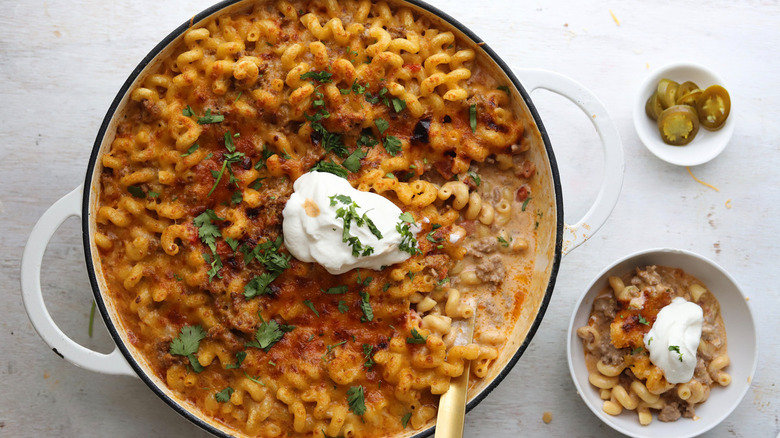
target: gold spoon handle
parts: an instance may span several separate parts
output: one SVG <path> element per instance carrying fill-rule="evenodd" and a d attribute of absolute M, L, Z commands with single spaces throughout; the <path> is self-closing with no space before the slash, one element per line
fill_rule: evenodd
<path fill-rule="evenodd" d="M 461 438 L 463 434 L 466 400 L 470 370 L 470 361 L 466 360 L 464 363 L 464 372 L 459 376 L 451 379 L 450 386 L 446 393 L 441 396 L 439 403 L 435 434 L 435 438 Z"/>
<path fill-rule="evenodd" d="M 470 360 L 464 360 L 463 365 L 463 371 L 461 375 L 451 379 L 449 388 L 440 398 L 438 410 L 435 434 L 435 438 L 462 438 L 465 419 L 465 410 L 467 398 L 468 386 L 470 371 Z M 466 321 L 462 331 L 456 339 L 455 345 L 466 345 L 472 341 L 476 315 L 476 306 L 474 302 L 466 303 L 471 306 L 474 310 L 471 317 Z"/>

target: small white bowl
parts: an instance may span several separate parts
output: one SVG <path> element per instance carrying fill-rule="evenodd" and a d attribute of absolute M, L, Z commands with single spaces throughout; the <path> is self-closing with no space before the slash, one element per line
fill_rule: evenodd
<path fill-rule="evenodd" d="M 687 81 L 693 81 L 703 90 L 712 85 L 720 85 L 728 90 L 728 86 L 714 73 L 705 67 L 697 64 L 685 63 L 675 63 L 656 70 L 647 77 L 639 88 L 635 101 L 633 111 L 634 126 L 640 139 L 650 152 L 659 158 L 673 164 L 683 166 L 692 166 L 705 163 L 713 159 L 723 151 L 733 135 L 735 124 L 735 98 L 731 95 L 731 112 L 725 124 L 720 130 L 710 131 L 701 127 L 696 136 L 687 146 L 674 146 L 665 144 L 661 138 L 656 122 L 646 115 L 645 106 L 648 99 L 655 91 L 659 81 L 664 78 L 671 79 L 679 83 Z"/>
<path fill-rule="evenodd" d="M 736 408 L 747 392 L 756 369 L 758 352 L 755 324 L 745 296 L 734 279 L 715 263 L 697 254 L 682 250 L 662 248 L 638 251 L 615 262 L 600 273 L 588 287 L 577 303 L 569 325 L 567 337 L 567 356 L 570 373 L 578 392 L 592 412 L 605 423 L 617 431 L 630 436 L 640 438 L 651 437 L 686 438 L 702 434 L 719 424 Z M 635 411 L 624 410 L 620 416 L 610 416 L 603 411 L 598 389 L 589 383 L 582 342 L 576 333 L 576 329 L 587 324 L 594 299 L 608 284 L 608 276 L 621 275 L 634 270 L 637 266 L 656 265 L 680 268 L 702 281 L 718 300 L 726 330 L 728 353 L 732 363 L 725 369 L 732 375 L 732 382 L 726 387 L 713 386 L 709 399 L 695 407 L 697 420 L 681 418 L 675 422 L 664 423 L 657 419 L 657 412 L 653 411 L 653 421 L 647 426 L 640 425 Z"/>

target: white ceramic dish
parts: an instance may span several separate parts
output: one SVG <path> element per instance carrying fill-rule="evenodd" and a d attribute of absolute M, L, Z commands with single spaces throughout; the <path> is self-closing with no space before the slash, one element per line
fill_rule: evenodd
<path fill-rule="evenodd" d="M 735 125 L 735 115 L 738 110 L 735 104 L 734 96 L 730 93 L 731 103 L 731 112 L 724 126 L 719 131 L 710 131 L 702 127 L 694 139 L 686 146 L 673 146 L 665 144 L 662 140 L 657 127 L 657 123 L 646 115 L 645 104 L 656 88 L 660 79 L 667 78 L 678 82 L 693 81 L 703 89 L 711 85 L 720 85 L 729 90 L 728 85 L 712 71 L 701 65 L 688 63 L 674 63 L 656 70 L 645 78 L 636 95 L 633 110 L 634 125 L 640 139 L 650 152 L 659 158 L 670 163 L 682 166 L 692 166 L 705 163 L 713 159 L 723 151 L 729 142 L 733 134 Z"/>
<path fill-rule="evenodd" d="M 700 435 L 713 428 L 727 417 L 738 405 L 748 390 L 757 366 L 757 341 L 755 325 L 746 297 L 734 279 L 722 268 L 713 262 L 695 253 L 676 249 L 663 248 L 643 250 L 629 255 L 615 262 L 601 272 L 587 288 L 577 303 L 569 325 L 567 336 L 567 356 L 570 373 L 579 394 L 593 413 L 608 425 L 617 431 L 630 436 L 640 438 L 650 437 L 685 438 Z M 652 264 L 680 268 L 701 280 L 719 301 L 728 339 L 728 352 L 732 362 L 726 369 L 732 376 L 732 383 L 725 387 L 714 387 L 708 400 L 696 407 L 697 420 L 682 418 L 675 422 L 667 423 L 660 422 L 655 413 L 652 423 L 647 426 L 639 425 L 636 412 L 624 410 L 620 416 L 612 416 L 603 412 L 598 390 L 589 383 L 582 342 L 576 334 L 576 328 L 586 325 L 595 296 L 606 287 L 609 275 L 621 275 L 638 267 Z"/>

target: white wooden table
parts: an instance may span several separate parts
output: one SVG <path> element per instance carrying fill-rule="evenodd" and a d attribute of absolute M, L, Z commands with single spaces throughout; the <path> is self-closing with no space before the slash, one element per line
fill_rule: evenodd
<path fill-rule="evenodd" d="M 752 387 L 738 409 L 708 436 L 774 437 L 780 428 L 780 378 L 777 373 L 780 305 L 778 250 L 780 227 L 780 110 L 780 56 L 780 5 L 775 1 L 622 1 L 516 1 L 430 0 L 475 31 L 512 66 L 551 69 L 578 80 L 600 97 L 618 125 L 626 153 L 626 170 L 622 196 L 611 218 L 596 236 L 563 260 L 552 301 L 533 343 L 503 383 L 467 417 L 466 437 L 564 436 L 617 436 L 592 414 L 577 395 L 567 372 L 564 341 L 567 324 L 577 296 L 603 267 L 624 254 L 648 247 L 677 247 L 697 252 L 726 267 L 748 293 L 759 329 L 760 359 Z M 1 1 L 0 9 L 0 301 L 0 436 L 119 437 L 203 436 L 207 435 L 173 412 L 137 379 L 98 375 L 74 367 L 51 352 L 34 331 L 25 314 L 20 297 L 19 262 L 30 228 L 49 205 L 82 182 L 96 130 L 122 82 L 144 55 L 170 31 L 210 4 L 211 0 L 121 0 Z M 731 93 L 737 126 L 734 138 L 724 153 L 710 163 L 692 168 L 696 176 L 720 188 L 720 193 L 697 183 L 681 168 L 659 161 L 642 146 L 632 126 L 631 108 L 636 88 L 649 71 L 664 64 L 684 60 L 707 64 L 725 79 Z M 594 198 L 602 170 L 597 138 L 585 115 L 552 93 L 538 92 L 532 95 L 548 128 L 559 162 L 563 180 L 567 222 L 576 221 Z M 92 294 L 85 273 L 79 223 L 73 218 L 57 233 L 44 259 L 43 282 L 48 306 L 64 330 L 84 345 L 105 352 L 112 350 L 111 340 L 99 322 L 91 339 L 86 332 Z M 541 422 L 544 410 L 554 413 L 551 424 Z"/>

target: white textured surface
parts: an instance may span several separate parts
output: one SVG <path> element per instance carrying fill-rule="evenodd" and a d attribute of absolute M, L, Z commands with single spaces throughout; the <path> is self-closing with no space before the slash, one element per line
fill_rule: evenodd
<path fill-rule="evenodd" d="M 592 90 L 603 101 L 618 125 L 626 151 L 626 173 L 623 193 L 614 214 L 596 236 L 563 260 L 552 302 L 530 348 L 502 384 L 466 418 L 466 437 L 615 436 L 591 413 L 576 394 L 565 364 L 565 330 L 576 298 L 602 268 L 624 254 L 648 247 L 677 247 L 698 252 L 724 266 L 748 292 L 759 330 L 760 362 L 751 390 L 735 412 L 707 436 L 774 437 L 780 428 L 778 357 L 780 296 L 777 260 L 780 226 L 780 138 L 777 46 L 780 42 L 780 5 L 774 1 L 660 1 L 656 2 L 526 1 L 430 1 L 468 26 L 498 52 L 510 66 L 545 68 L 570 76 Z M 19 258 L 32 225 L 49 205 L 81 183 L 97 129 L 114 95 L 136 64 L 163 36 L 210 4 L 210 0 L 135 1 L 63 0 L 17 2 L 1 0 L 0 11 L 0 288 L 0 436 L 123 437 L 206 436 L 172 411 L 136 379 L 98 375 L 74 367 L 51 352 L 33 330 L 24 313 L 19 290 Z M 640 144 L 630 117 L 634 92 L 650 69 L 682 59 L 709 66 L 729 84 L 737 130 L 728 148 L 713 161 L 692 169 L 698 177 L 720 188 L 718 193 L 693 181 L 684 169 L 658 160 Z M 561 98 L 542 91 L 533 95 L 554 144 L 563 179 L 567 221 L 575 222 L 594 197 L 601 170 L 596 136 L 584 115 Z M 86 335 L 91 293 L 85 273 L 79 223 L 71 218 L 55 236 L 44 259 L 43 282 L 47 302 L 56 321 L 80 343 L 107 353 L 113 347 L 99 323 L 92 339 Z M 543 411 L 553 412 L 552 424 L 541 422 Z M 621 22 L 619 27 L 610 14 L 610 8 Z"/>

